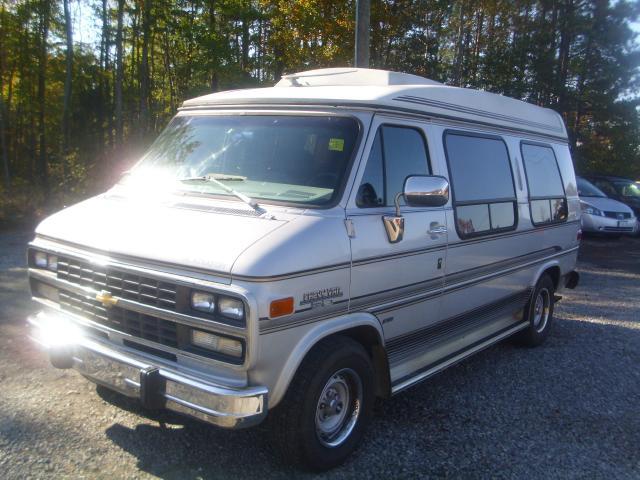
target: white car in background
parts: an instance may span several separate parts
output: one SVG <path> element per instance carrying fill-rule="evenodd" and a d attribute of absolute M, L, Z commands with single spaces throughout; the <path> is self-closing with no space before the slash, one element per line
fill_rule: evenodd
<path fill-rule="evenodd" d="M 623 234 L 632 234 L 636 233 L 638 224 L 635 216 L 631 208 L 620 202 L 606 196 L 606 194 L 584 178 L 577 177 L 577 181 L 578 193 L 582 209 L 581 223 L 583 232 L 604 234 L 612 236 L 619 236 Z"/>

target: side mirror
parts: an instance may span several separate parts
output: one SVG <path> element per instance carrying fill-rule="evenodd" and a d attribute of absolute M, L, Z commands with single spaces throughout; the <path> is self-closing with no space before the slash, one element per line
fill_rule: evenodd
<path fill-rule="evenodd" d="M 444 177 L 438 176 L 410 176 L 405 179 L 403 195 L 407 204 L 411 206 L 439 207 L 445 205 L 449 199 L 449 183 Z"/>
<path fill-rule="evenodd" d="M 438 176 L 414 175 L 406 178 L 404 185 L 403 192 L 396 195 L 395 202 L 396 211 L 394 216 L 383 216 L 383 221 L 388 237 L 389 243 L 396 243 L 402 240 L 404 231 L 404 219 L 401 214 L 400 207 L 400 198 L 404 197 L 408 206 L 419 207 L 440 207 L 445 205 L 449 199 L 449 183 L 444 177 Z"/>

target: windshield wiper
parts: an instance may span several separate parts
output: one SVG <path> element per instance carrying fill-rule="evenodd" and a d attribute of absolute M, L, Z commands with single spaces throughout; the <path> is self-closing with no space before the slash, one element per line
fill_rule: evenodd
<path fill-rule="evenodd" d="M 180 178 L 179 181 L 207 181 L 211 180 L 228 181 L 244 181 L 248 178 L 244 176 L 229 174 L 211 173 L 206 175 Z"/>
<path fill-rule="evenodd" d="M 213 173 L 200 176 L 180 178 L 179 181 L 184 182 L 196 181 L 207 182 L 211 182 L 217 185 L 227 192 L 233 195 L 248 205 L 261 215 L 267 212 L 252 198 L 224 184 L 223 181 L 242 181 L 246 180 L 246 177 L 237 175 L 232 175 Z"/>

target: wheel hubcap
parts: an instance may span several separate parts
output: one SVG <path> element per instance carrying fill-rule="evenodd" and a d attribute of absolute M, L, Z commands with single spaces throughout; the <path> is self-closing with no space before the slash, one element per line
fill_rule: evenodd
<path fill-rule="evenodd" d="M 351 433 L 357 422 L 359 416 L 362 400 L 362 382 L 357 373 L 351 369 L 342 369 L 331 376 L 325 384 L 317 404 L 315 423 L 318 437 L 321 443 L 328 447 L 335 447 L 343 443 Z"/>
<path fill-rule="evenodd" d="M 548 323 L 550 300 L 550 292 L 546 289 L 541 289 L 535 299 L 533 315 L 533 328 L 539 333 L 543 331 Z"/>

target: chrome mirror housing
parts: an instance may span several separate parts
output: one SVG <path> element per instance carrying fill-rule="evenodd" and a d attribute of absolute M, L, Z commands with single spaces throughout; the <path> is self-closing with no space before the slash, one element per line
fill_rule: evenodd
<path fill-rule="evenodd" d="M 417 207 L 440 207 L 445 205 L 449 199 L 449 183 L 444 177 L 438 176 L 415 175 L 407 177 L 404 184 L 403 192 L 397 194 L 395 198 L 395 216 L 383 216 L 383 221 L 388 238 L 390 243 L 396 243 L 402 240 L 404 231 L 404 219 L 401 214 L 400 207 L 400 198 L 404 197 L 408 206 Z"/>
<path fill-rule="evenodd" d="M 421 206 L 430 207 L 440 207 L 445 205 L 449 199 L 449 183 L 444 177 L 438 176 L 410 176 L 405 179 L 403 195 L 407 205 L 417 207 Z"/>

